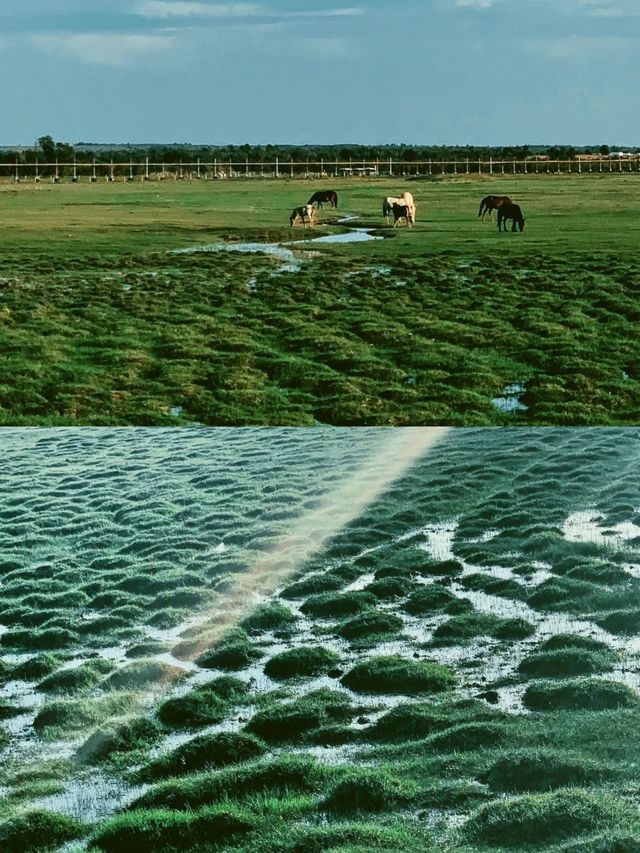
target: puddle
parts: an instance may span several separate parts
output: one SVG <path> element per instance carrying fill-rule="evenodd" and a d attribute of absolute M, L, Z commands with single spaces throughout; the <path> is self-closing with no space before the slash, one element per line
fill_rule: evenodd
<path fill-rule="evenodd" d="M 566 519 L 563 525 L 562 532 L 565 539 L 570 542 L 587 542 L 607 547 L 623 546 L 628 540 L 640 537 L 640 527 L 632 522 L 623 522 L 610 527 L 601 524 L 605 517 L 602 513 L 587 510 L 573 513 Z"/>
<path fill-rule="evenodd" d="M 85 823 L 96 823 L 111 815 L 115 810 L 123 808 L 148 790 L 149 785 L 130 786 L 119 780 L 94 770 L 88 778 L 81 776 L 66 782 L 65 791 L 35 800 L 33 805 L 38 808 L 67 815 Z"/>
<path fill-rule="evenodd" d="M 274 243 L 243 242 L 239 243 L 227 243 L 221 242 L 172 250 L 172 254 L 190 254 L 225 251 L 229 252 L 260 253 L 276 257 L 285 262 L 278 268 L 278 272 L 298 272 L 301 268 L 301 262 L 296 257 L 293 251 L 280 244 Z"/>
<path fill-rule="evenodd" d="M 517 383 L 505 386 L 500 397 L 493 398 L 491 402 L 495 408 L 504 413 L 512 413 L 518 411 L 527 411 L 528 407 L 520 400 L 525 391 L 525 384 Z"/>

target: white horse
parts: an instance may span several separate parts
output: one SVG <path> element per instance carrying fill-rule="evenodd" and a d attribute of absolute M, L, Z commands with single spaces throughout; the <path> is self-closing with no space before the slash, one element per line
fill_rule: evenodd
<path fill-rule="evenodd" d="M 389 219 L 393 212 L 393 205 L 395 204 L 407 207 L 408 215 L 407 220 L 408 224 L 415 223 L 416 215 L 416 207 L 413 195 L 409 192 L 404 192 L 401 197 L 386 197 L 383 202 L 382 212 L 387 224 L 389 224 Z"/>
<path fill-rule="evenodd" d="M 308 221 L 310 226 L 313 226 L 316 210 L 312 204 L 307 204 L 294 208 L 290 216 L 290 226 L 294 226 L 299 219 L 305 228 Z"/>

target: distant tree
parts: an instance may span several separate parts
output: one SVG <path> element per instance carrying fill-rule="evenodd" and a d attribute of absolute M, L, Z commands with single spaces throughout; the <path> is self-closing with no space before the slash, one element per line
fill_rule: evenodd
<path fill-rule="evenodd" d="M 49 135 L 39 137 L 37 141 L 46 161 L 52 161 L 55 157 L 55 144 L 53 138 Z"/>
<path fill-rule="evenodd" d="M 604 144 L 605 145 L 601 145 L 599 149 L 599 153 L 604 156 L 606 156 L 610 154 L 610 148 L 608 145 Z"/>

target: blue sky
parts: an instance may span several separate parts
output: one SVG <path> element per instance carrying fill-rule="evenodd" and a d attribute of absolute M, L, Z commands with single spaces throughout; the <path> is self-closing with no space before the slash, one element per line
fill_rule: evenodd
<path fill-rule="evenodd" d="M 551 144 L 555 143 L 640 145 L 640 0 L 296 0 L 219 0 L 25 0 L 0 13 L 0 70 L 3 86 L 0 144 L 30 144 L 44 133 L 63 141 L 234 143 L 298 143 Z"/>

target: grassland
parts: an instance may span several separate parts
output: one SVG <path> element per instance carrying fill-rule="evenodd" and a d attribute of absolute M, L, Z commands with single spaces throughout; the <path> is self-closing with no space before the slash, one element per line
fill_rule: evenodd
<path fill-rule="evenodd" d="M 80 849 L 266 853 L 393 851 L 615 853 L 640 850 L 638 783 L 640 704 L 640 513 L 638 429 L 454 430 L 238 624 L 207 648 L 211 627 L 225 607 L 225 586 L 254 553 L 273 547 L 273 533 L 296 529 L 291 506 L 313 506 L 347 468 L 354 473 L 386 450 L 381 431 L 208 431 L 169 433 L 153 430 L 9 431 L 10 474 L 0 510 L 7 536 L 3 550 L 1 632 L 3 761 L 0 837 L 6 850 L 36 851 L 46 834 L 54 848 L 76 838 Z M 98 624 L 51 651 L 35 650 L 28 636 L 41 633 L 39 595 L 54 584 L 69 625 Z M 166 605 L 148 585 L 154 579 L 171 580 L 171 591 L 200 592 L 184 606 L 175 630 L 154 631 L 152 613 Z M 110 595 L 127 610 L 128 632 L 119 624 L 99 625 Z M 213 518 L 229 549 L 201 552 L 197 544 L 211 538 Z M 44 535 L 58 514 L 61 519 L 35 562 L 28 544 Z M 44 483 L 17 511 L 11 497 L 29 488 L 35 476 Z M 69 516 L 76 501 L 93 508 L 77 530 Z M 73 497 L 69 484 L 85 482 L 86 458 L 93 457 L 93 478 Z M 185 641 L 201 648 L 199 658 L 185 652 Z M 156 502 L 139 499 L 153 489 Z M 19 630 L 20 645 L 6 641 Z"/>
<path fill-rule="evenodd" d="M 367 227 L 386 239 L 341 245 L 300 243 L 295 252 L 301 267 L 296 271 L 282 271 L 282 261 L 273 256 L 222 251 L 175 254 L 174 249 L 250 241 L 277 243 L 311 236 L 288 227 L 288 213 L 319 185 L 313 181 L 163 182 L 124 184 L 3 185 L 0 189 L 0 324 L 0 424 L 298 425 L 384 425 L 633 424 L 640 414 L 640 349 L 636 332 L 640 279 L 637 240 L 640 212 L 637 175 L 567 175 L 516 176 L 422 180 L 327 181 L 340 192 L 340 211 L 323 210 L 314 236 L 344 231 L 338 216 L 353 216 L 348 225 Z M 510 194 L 521 203 L 528 221 L 524 234 L 499 234 L 493 224 L 477 220 L 478 199 L 491 192 Z M 419 205 L 416 229 L 386 229 L 379 214 L 382 197 L 411 189 Z"/>

